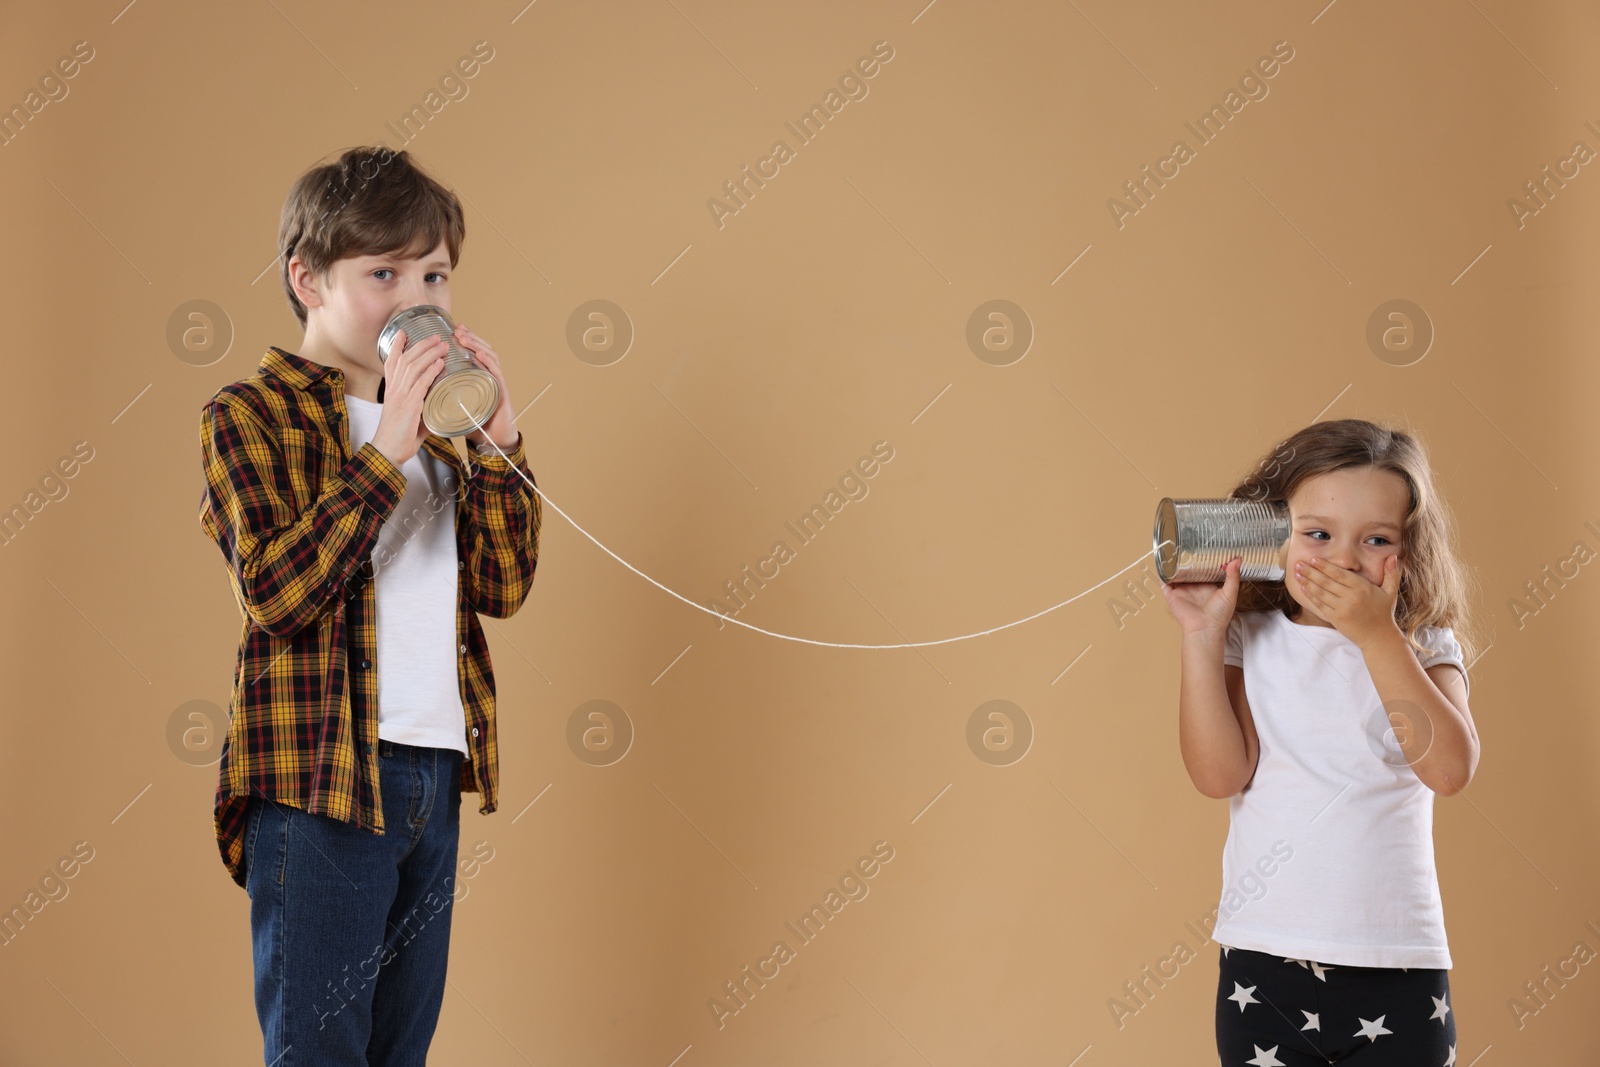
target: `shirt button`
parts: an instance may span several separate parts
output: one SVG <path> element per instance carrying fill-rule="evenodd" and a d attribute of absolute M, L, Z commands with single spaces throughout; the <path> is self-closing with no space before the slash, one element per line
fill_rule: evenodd
<path fill-rule="evenodd" d="M 464 561 L 458 561 L 458 570 L 464 570 Z"/>
<path fill-rule="evenodd" d="M 475 737 L 479 736 L 479 730 L 477 727 L 473 727 L 472 732 L 472 736 Z"/>
<path fill-rule="evenodd" d="M 362 669 L 370 669 L 370 661 L 366 659 L 363 659 L 360 665 Z"/>
<path fill-rule="evenodd" d="M 465 654 L 467 651 L 467 645 L 463 644 L 459 646 L 459 648 L 461 653 Z"/>

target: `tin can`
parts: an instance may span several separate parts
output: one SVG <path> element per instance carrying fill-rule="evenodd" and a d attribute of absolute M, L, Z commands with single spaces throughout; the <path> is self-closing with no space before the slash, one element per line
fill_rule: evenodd
<path fill-rule="evenodd" d="M 1167 499 L 1160 500 L 1154 517 L 1153 546 L 1157 572 L 1163 583 L 1223 582 L 1225 562 L 1236 556 L 1241 559 L 1240 579 L 1260 582 L 1281 581 L 1285 576 L 1286 548 L 1291 528 L 1289 508 L 1285 502 L 1250 501 L 1234 498 L 1208 499 Z"/>
<path fill-rule="evenodd" d="M 434 336 L 442 337 L 448 345 L 443 368 L 432 384 L 424 401 L 423 422 L 431 432 L 444 437 L 462 436 L 485 423 L 498 406 L 500 398 L 499 384 L 494 376 L 476 364 L 469 351 L 460 346 L 454 335 L 455 324 L 446 310 L 436 305 L 416 305 L 397 313 L 384 327 L 378 340 L 380 361 L 386 362 L 395 346 L 398 332 L 405 330 L 408 348 Z"/>

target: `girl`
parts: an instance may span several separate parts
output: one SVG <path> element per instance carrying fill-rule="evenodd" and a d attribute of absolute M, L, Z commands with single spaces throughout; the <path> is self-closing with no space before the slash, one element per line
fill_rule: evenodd
<path fill-rule="evenodd" d="M 1448 987 L 1449 954 L 1433 857 L 1432 803 L 1467 787 L 1479 759 L 1479 742 L 1468 706 L 1465 666 L 1472 652 L 1465 568 L 1455 559 L 1450 514 L 1435 491 L 1426 454 L 1414 437 L 1360 419 L 1315 423 L 1286 439 L 1229 495 L 1288 504 L 1292 523 L 1282 583 L 1240 585 L 1237 556 L 1226 564 L 1223 585 L 1164 584 L 1162 594 L 1182 630 L 1179 743 L 1190 778 L 1205 796 L 1230 799 L 1230 826 L 1223 856 L 1223 895 L 1213 936 L 1220 947 L 1215 1039 L 1222 1067 L 1287 1067 L 1331 1063 L 1444 1067 L 1456 1064 L 1455 1022 Z"/>

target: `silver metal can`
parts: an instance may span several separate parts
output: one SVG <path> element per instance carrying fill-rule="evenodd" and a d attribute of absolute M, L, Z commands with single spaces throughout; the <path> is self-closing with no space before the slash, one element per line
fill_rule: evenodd
<path fill-rule="evenodd" d="M 430 388 L 424 403 L 423 422 L 432 433 L 447 437 L 463 436 L 486 422 L 498 406 L 500 398 L 499 386 L 494 376 L 476 364 L 469 351 L 460 346 L 454 336 L 455 325 L 446 309 L 430 304 L 411 307 L 396 314 L 384 327 L 378 340 L 380 361 L 386 362 L 395 346 L 398 332 L 405 330 L 408 348 L 434 336 L 442 337 L 448 345 L 444 366 Z"/>
<path fill-rule="evenodd" d="M 1160 500 L 1155 515 L 1153 542 L 1157 573 L 1164 583 L 1223 582 L 1225 562 L 1236 556 L 1241 558 L 1240 579 L 1255 581 L 1281 581 L 1285 576 L 1286 548 L 1290 532 L 1290 512 L 1285 502 L 1250 501 L 1235 498 L 1178 500 L 1168 497 Z"/>

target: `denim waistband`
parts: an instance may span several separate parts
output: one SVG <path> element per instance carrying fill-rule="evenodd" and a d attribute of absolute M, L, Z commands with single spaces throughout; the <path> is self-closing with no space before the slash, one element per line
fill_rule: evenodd
<path fill-rule="evenodd" d="M 380 739 L 378 743 L 378 754 L 383 757 L 402 756 L 410 754 L 426 755 L 430 754 L 461 755 L 460 749 L 434 747 L 414 746 L 386 739 Z"/>

